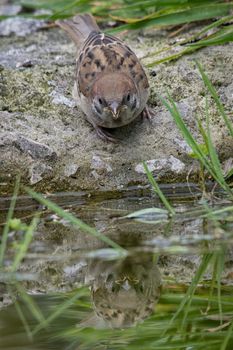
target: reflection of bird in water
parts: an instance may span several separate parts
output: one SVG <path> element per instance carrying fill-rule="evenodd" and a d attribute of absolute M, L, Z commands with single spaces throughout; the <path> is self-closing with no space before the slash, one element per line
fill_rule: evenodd
<path fill-rule="evenodd" d="M 92 261 L 89 267 L 89 271 L 87 279 L 91 286 L 92 299 L 96 316 L 83 323 L 83 325 L 97 327 L 127 327 L 132 326 L 145 319 L 154 311 L 154 307 L 160 295 L 161 285 L 161 280 L 159 271 L 156 265 L 153 261 L 153 257 L 149 255 L 143 255 L 139 257 L 129 257 L 123 260 L 115 262 L 111 261 Z"/>

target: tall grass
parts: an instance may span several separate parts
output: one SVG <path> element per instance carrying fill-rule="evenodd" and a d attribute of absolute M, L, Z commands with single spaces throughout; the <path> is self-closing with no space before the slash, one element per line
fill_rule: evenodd
<path fill-rule="evenodd" d="M 206 122 L 207 130 L 206 132 L 202 124 L 199 119 L 199 129 L 205 146 L 204 150 L 202 144 L 199 144 L 190 131 L 184 121 L 172 97 L 168 93 L 167 100 L 161 97 L 160 98 L 163 104 L 166 106 L 174 120 L 182 135 L 185 140 L 191 148 L 196 157 L 202 165 L 207 171 L 208 175 L 211 175 L 214 180 L 230 195 L 232 196 L 232 191 L 226 182 L 216 150 L 214 146 L 210 131 L 209 111 L 208 104 L 206 98 Z M 201 74 L 204 82 L 212 96 L 213 97 L 221 116 L 223 119 L 230 135 L 233 136 L 232 132 L 233 124 L 227 116 L 222 105 L 218 96 L 212 84 L 208 78 L 200 64 L 198 62 L 198 67 Z"/>
<path fill-rule="evenodd" d="M 17 2 L 24 6 L 25 9 L 49 9 L 52 13 L 51 18 L 55 19 L 63 17 L 68 17 L 78 12 L 90 12 L 101 18 L 105 19 L 110 17 L 126 23 L 117 31 L 124 29 L 136 29 L 148 26 L 167 26 L 180 24 L 223 16 L 229 13 L 233 6 L 232 2 L 227 2 L 219 0 L 146 0 L 142 1 L 126 0 L 111 0 L 107 1 L 85 0 L 51 0 L 47 1 L 43 0 L 18 0 Z"/>
<path fill-rule="evenodd" d="M 160 189 L 152 174 L 149 170 L 148 166 L 147 166 L 146 162 L 143 162 L 143 166 L 148 178 L 148 179 L 152 186 L 152 187 L 156 194 L 157 193 L 159 197 L 170 214 L 172 217 L 175 213 L 175 211 L 173 208 L 170 204 L 166 197 L 165 197 L 163 193 Z"/>
<path fill-rule="evenodd" d="M 233 20 L 233 15 L 228 15 L 216 20 L 212 23 L 205 26 L 194 34 L 183 40 L 166 47 L 158 51 L 152 51 L 144 57 L 150 58 L 151 61 L 145 65 L 148 67 L 152 67 L 159 64 L 175 60 L 186 54 L 188 54 L 207 46 L 219 45 L 224 44 L 233 40 L 233 25 L 223 26 L 229 23 Z M 159 58 L 155 60 L 151 59 L 152 57 L 161 55 L 166 52 L 168 53 L 165 57 Z M 175 50 L 177 52 L 169 55 L 169 53 Z"/>
<path fill-rule="evenodd" d="M 23 5 L 23 9 L 19 16 L 42 18 L 48 20 L 53 20 L 70 17 L 80 13 L 88 12 L 93 14 L 99 22 L 107 22 L 115 20 L 118 25 L 113 28 L 106 30 L 112 33 L 116 33 L 128 30 L 142 29 L 149 27 L 155 27 L 155 28 L 180 26 L 199 21 L 214 20 L 215 22 L 209 24 L 196 33 L 185 40 L 170 46 L 160 51 L 155 51 L 151 50 L 149 56 L 155 56 L 165 51 L 176 49 L 175 54 L 169 54 L 165 57 L 153 60 L 146 65 L 153 66 L 160 63 L 176 59 L 184 55 L 195 51 L 207 46 L 224 44 L 233 41 L 233 26 L 232 21 L 233 17 L 232 13 L 233 5 L 233 1 L 223 0 L 139 0 L 111 0 L 107 1 L 87 0 L 15 0 L 14 3 Z M 48 14 L 44 13 L 34 14 L 32 10 L 38 10 L 40 9 L 49 10 Z M 0 20 L 5 18 L 8 16 L 0 16 Z M 177 52 L 178 47 L 181 49 Z"/>
<path fill-rule="evenodd" d="M 209 288 L 202 282 L 196 287 L 197 294 L 193 296 L 189 315 L 188 315 L 186 327 L 181 330 L 181 326 L 183 319 L 183 313 L 179 314 L 165 335 L 162 335 L 175 311 L 185 296 L 185 286 L 181 284 L 175 284 L 169 283 L 164 286 L 164 290 L 154 313 L 151 317 L 135 327 L 124 329 L 105 329 L 85 328 L 81 325 L 77 325 L 75 309 L 69 314 L 73 319 L 76 326 L 64 327 L 58 332 L 54 332 L 57 339 L 66 340 L 70 345 L 70 350 L 78 346 L 84 350 L 95 348 L 108 348 L 111 343 L 111 349 L 127 349 L 131 350 L 152 349 L 166 350 L 173 349 L 217 350 L 230 350 L 233 344 L 232 321 L 231 323 L 233 301 L 232 296 L 225 292 L 222 298 L 222 305 L 224 316 L 224 324 L 219 326 L 218 311 L 218 300 L 215 294 L 209 298 L 208 293 Z M 210 299 L 211 304 L 211 308 L 205 311 Z"/>
<path fill-rule="evenodd" d="M 99 22 L 106 22 L 115 20 L 118 25 L 113 28 L 106 30 L 111 33 L 117 33 L 128 30 L 142 29 L 149 27 L 161 28 L 162 27 L 169 28 L 179 26 L 181 27 L 189 23 L 210 20 L 216 21 L 209 24 L 187 39 L 181 42 L 173 44 L 161 51 L 151 50 L 149 56 L 155 56 L 165 51 L 176 49 L 176 53 L 169 54 L 165 57 L 153 60 L 146 65 L 153 66 L 160 63 L 176 59 L 184 55 L 195 51 L 207 46 L 224 44 L 233 41 L 233 26 L 232 21 L 233 17 L 232 13 L 233 5 L 233 1 L 221 0 L 136 0 L 111 0 L 107 1 L 87 0 L 15 0 L 15 3 L 19 3 L 24 7 L 20 15 L 27 17 L 34 17 L 49 20 L 53 20 L 70 17 L 78 13 L 88 12 L 93 14 Z M 32 10 L 44 9 L 49 11 L 49 14 L 44 13 L 34 14 Z M 0 20 L 6 18 L 6 16 L 0 16 Z"/>
<path fill-rule="evenodd" d="M 6 220 L 6 223 L 3 229 L 2 238 L 1 236 L 0 255 L 0 269 L 3 265 L 4 259 L 4 256 L 6 248 L 7 240 L 10 227 L 11 219 L 12 219 L 15 207 L 20 184 L 20 177 L 18 176 L 16 180 L 16 182 L 12 198 L 10 206 L 8 212 Z"/>
<path fill-rule="evenodd" d="M 218 250 L 213 252 L 208 248 L 208 252 L 203 255 L 199 266 L 185 294 L 165 327 L 162 336 L 162 342 L 157 345 L 159 349 L 164 349 L 171 348 L 172 340 L 175 336 L 170 334 L 175 328 L 180 336 L 185 338 L 185 348 L 187 348 L 189 343 L 189 337 L 186 331 L 188 323 L 193 322 L 193 303 L 195 299 L 195 293 L 198 287 L 202 282 L 203 277 L 212 265 L 212 282 L 208 299 L 208 305 L 207 309 L 214 306 L 209 304 L 213 296 L 213 290 L 216 289 L 217 293 L 218 317 L 220 325 L 216 327 L 216 331 L 222 339 L 217 346 L 215 342 L 210 346 L 224 350 L 229 348 L 229 341 L 232 345 L 232 337 L 233 321 L 223 324 L 224 312 L 221 281 L 225 261 L 226 249 L 224 245 Z M 209 106 L 206 97 L 206 108 L 205 112 L 206 116 L 206 130 L 203 126 L 202 122 L 198 119 L 198 126 L 203 140 L 204 146 L 199 144 L 191 133 L 184 121 L 174 101 L 169 94 L 167 100 L 161 98 L 163 104 L 167 107 L 182 135 L 191 148 L 196 157 L 207 172 L 232 198 L 232 190 L 228 185 L 224 177 L 220 161 L 213 142 L 210 130 L 210 125 Z M 229 135 L 233 137 L 232 130 L 233 126 L 231 121 L 228 117 L 214 87 L 205 73 L 200 63 L 196 63 L 204 83 L 215 102 L 220 115 L 222 117 Z M 169 213 L 176 217 L 177 213 L 164 196 L 144 161 L 144 168 L 150 182 Z M 205 202 L 203 213 L 199 213 L 202 217 L 206 217 L 216 225 L 219 226 L 219 221 L 218 210 L 210 209 Z M 157 208 L 150 208 L 157 211 L 153 214 L 148 207 L 145 212 L 138 212 L 128 215 L 128 217 L 140 218 L 143 223 L 143 215 L 146 219 L 150 213 L 154 215 L 156 220 L 158 216 Z M 200 338 L 197 338 L 196 348 L 202 348 L 203 344 L 199 343 Z M 174 348 L 183 348 L 179 342 L 174 344 Z M 221 214 L 227 208 L 221 208 Z M 227 209 L 232 210 L 232 205 Z M 156 224 L 152 221 L 150 216 L 151 223 Z M 227 329 L 223 333 L 222 329 Z M 191 342 L 190 346 L 195 344 Z M 191 331 L 190 337 L 193 336 Z"/>
<path fill-rule="evenodd" d="M 171 288 L 171 293 L 167 295 L 164 290 L 157 310 L 152 318 L 154 322 L 152 323 L 154 332 L 154 337 L 143 341 L 143 346 L 150 348 L 154 347 L 162 350 L 169 349 L 185 349 L 189 347 L 197 349 L 203 349 L 204 343 L 206 349 L 220 349 L 222 350 L 231 349 L 233 342 L 233 328 L 232 313 L 233 299 L 226 301 L 223 291 L 224 287 L 221 282 L 225 264 L 225 259 L 227 252 L 225 243 L 217 242 L 215 251 L 215 242 L 213 239 L 213 232 L 211 232 L 212 237 L 206 251 L 201 258 L 199 265 L 189 285 L 185 294 L 174 293 L 174 289 Z M 219 215 L 218 210 L 210 209 L 206 203 L 202 203 L 205 211 L 202 216 L 207 218 L 212 223 L 211 227 L 221 228 L 221 224 L 223 217 Z M 130 349 L 139 349 L 139 345 L 135 347 L 135 341 Z M 205 276 L 209 276 L 212 270 L 212 278 L 207 280 Z M 220 208 L 221 215 L 227 208 Z M 145 326 L 145 338 L 148 336 L 147 331 Z M 200 287 L 204 290 L 200 294 Z M 233 207 L 228 207 L 231 212 Z M 230 237 L 232 237 L 233 232 L 230 232 Z M 208 320 L 211 325 L 207 326 Z M 147 209 L 147 216 L 150 210 Z M 153 220 L 150 224 L 154 225 Z M 212 323 L 215 319 L 215 325 Z"/>
<path fill-rule="evenodd" d="M 204 71 L 200 63 L 196 61 L 196 63 L 205 85 L 213 98 L 220 114 L 223 119 L 228 130 L 230 136 L 233 137 L 233 123 L 228 117 L 226 113 L 219 97 L 213 85 Z"/>
<path fill-rule="evenodd" d="M 33 235 L 36 229 L 39 222 L 39 215 L 35 215 L 35 216 L 32 220 L 29 226 L 28 225 L 25 231 L 24 236 L 24 237 L 22 241 L 18 246 L 15 253 L 14 259 L 11 265 L 10 270 L 12 272 L 16 272 L 18 269 L 27 252 L 31 242 L 33 238 Z"/>
<path fill-rule="evenodd" d="M 210 121 L 208 101 L 206 97 L 206 106 L 205 110 L 206 118 L 206 131 L 200 119 L 197 120 L 198 127 L 204 143 L 199 143 L 192 134 L 183 119 L 172 97 L 168 94 L 167 100 L 161 97 L 160 98 L 169 111 L 181 133 L 184 139 L 191 148 L 194 156 L 199 160 L 201 167 L 205 169 L 208 177 L 211 176 L 228 194 L 233 199 L 233 193 L 224 176 L 220 161 L 212 139 L 210 128 Z M 164 195 L 149 168 L 144 160 L 143 165 L 144 169 L 152 188 L 159 197 L 167 211 L 159 208 L 147 208 L 127 215 L 126 217 L 131 218 L 146 223 L 151 223 L 153 224 L 166 221 L 168 220 L 168 215 L 173 216 L 177 215 L 175 210 Z M 229 135 L 233 137 L 233 125 L 231 121 L 228 117 L 214 87 L 201 66 L 197 61 L 198 68 L 204 83 L 213 98 L 215 102 L 221 117 L 222 117 L 228 131 Z M 198 213 L 191 212 L 191 216 L 197 214 L 202 217 L 207 217 L 213 219 L 214 216 L 223 212 L 232 210 L 232 206 L 212 211 L 207 207 L 202 208 Z M 228 173 L 228 174 L 232 172 L 232 168 Z"/>

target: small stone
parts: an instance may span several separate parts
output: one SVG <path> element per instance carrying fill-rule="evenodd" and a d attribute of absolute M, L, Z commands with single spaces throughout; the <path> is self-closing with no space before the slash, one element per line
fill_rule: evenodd
<path fill-rule="evenodd" d="M 112 28 L 117 26 L 117 22 L 112 20 L 113 21 L 108 21 L 108 23 L 107 23 L 109 27 L 111 27 Z"/>
<path fill-rule="evenodd" d="M 177 174 L 182 173 L 183 169 L 184 171 L 185 165 L 185 164 L 178 159 L 171 155 L 168 159 L 168 162 L 170 166 L 172 171 Z"/>
<path fill-rule="evenodd" d="M 231 157 L 229 158 L 223 162 L 222 166 L 223 170 L 223 173 L 225 177 L 229 176 L 230 173 L 233 172 L 233 158 Z"/>
<path fill-rule="evenodd" d="M 186 141 L 180 138 L 176 137 L 175 137 L 173 141 L 174 141 L 174 145 L 175 144 L 183 151 L 187 154 L 190 154 L 192 151 L 191 147 L 188 145 Z"/>
<path fill-rule="evenodd" d="M 43 163 L 36 163 L 38 164 L 33 164 L 33 165 L 29 170 L 30 180 L 30 184 L 32 185 L 37 183 L 43 179 L 43 175 L 44 175 L 50 171 L 52 170 L 52 168 Z"/>
<path fill-rule="evenodd" d="M 46 22 L 43 20 L 38 20 L 27 18 L 15 17 L 13 18 L 8 18 L 0 22 L 0 36 L 6 36 L 15 35 L 19 37 L 26 37 L 26 36 L 35 32 L 44 26 Z"/>
<path fill-rule="evenodd" d="M 33 159 L 45 159 L 52 160 L 56 159 L 57 155 L 56 154 L 53 150 L 46 145 L 36 142 L 23 136 L 19 135 L 15 141 L 13 142 L 14 146 L 24 153 L 26 153 L 30 155 Z"/>
<path fill-rule="evenodd" d="M 65 176 L 68 177 L 75 175 L 79 168 L 79 165 L 72 163 L 70 164 L 68 164 L 65 166 L 64 173 Z"/>
<path fill-rule="evenodd" d="M 39 10 L 35 10 L 34 15 L 35 16 L 51 16 L 53 14 L 52 10 L 48 9 L 37 9 Z"/>
<path fill-rule="evenodd" d="M 233 98 L 233 83 L 230 84 L 225 88 L 224 95 L 228 103 L 229 101 L 229 104 L 232 104 Z"/>
<path fill-rule="evenodd" d="M 97 170 L 99 174 L 99 171 L 106 171 L 107 173 L 112 172 L 112 168 L 109 162 L 112 159 L 109 157 L 101 157 L 97 155 L 94 155 L 92 158 L 91 169 L 96 170 Z"/>
<path fill-rule="evenodd" d="M 50 93 L 50 95 L 52 98 L 52 103 L 56 104 L 57 105 L 61 104 L 64 105 L 65 105 L 71 108 L 75 107 L 75 105 L 76 105 L 74 101 L 66 97 L 60 93 L 54 90 Z"/>
<path fill-rule="evenodd" d="M 100 177 L 100 176 L 96 170 L 92 170 L 91 175 L 92 173 L 92 175 L 97 181 Z"/>
<path fill-rule="evenodd" d="M 22 6 L 18 5 L 9 5 L 5 4 L 7 5 L 0 5 L 0 16 L 14 16 L 18 14 L 22 10 Z"/>
<path fill-rule="evenodd" d="M 73 265 L 69 265 L 64 267 L 64 272 L 67 276 L 68 277 L 75 277 L 73 278 L 77 277 L 77 276 L 83 268 L 87 267 L 87 263 L 84 261 L 80 261 L 80 262 Z"/>
<path fill-rule="evenodd" d="M 147 166 L 150 172 L 157 171 L 163 169 L 166 163 L 166 159 L 154 159 L 146 161 Z M 140 163 L 135 166 L 135 171 L 138 173 L 142 174 L 146 174 L 142 163 Z"/>
<path fill-rule="evenodd" d="M 16 68 L 21 68 L 21 67 L 25 68 L 29 68 L 33 66 L 33 64 L 31 60 L 26 60 L 28 61 L 21 62 L 17 62 L 16 64 Z"/>
<path fill-rule="evenodd" d="M 155 77 L 157 74 L 158 73 L 154 70 L 151 70 L 149 74 L 151 77 Z"/>
<path fill-rule="evenodd" d="M 169 156 L 168 158 L 154 159 L 146 161 L 149 170 L 153 173 L 153 172 L 166 171 L 166 172 L 171 171 L 177 174 L 181 173 L 184 169 L 185 168 L 185 164 L 178 159 L 173 156 Z M 140 174 L 146 174 L 142 163 L 140 163 L 135 166 L 135 171 Z"/>

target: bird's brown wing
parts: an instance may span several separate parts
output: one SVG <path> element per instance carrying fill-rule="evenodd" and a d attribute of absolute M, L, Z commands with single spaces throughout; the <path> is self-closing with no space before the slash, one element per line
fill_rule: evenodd
<path fill-rule="evenodd" d="M 77 60 L 77 80 L 80 92 L 85 96 L 87 96 L 93 83 L 98 79 L 100 75 L 111 72 L 116 72 L 128 74 L 132 78 L 139 89 L 147 89 L 149 85 L 145 72 L 138 59 L 131 49 L 120 40 L 118 38 L 108 35 L 102 33 L 92 32 L 86 40 Z"/>

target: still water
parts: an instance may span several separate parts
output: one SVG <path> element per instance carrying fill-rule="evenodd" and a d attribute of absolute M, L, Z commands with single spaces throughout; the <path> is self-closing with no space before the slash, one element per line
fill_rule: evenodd
<path fill-rule="evenodd" d="M 99 232 L 102 237 L 94 237 L 71 223 L 28 196 L 18 197 L 14 214 L 14 220 L 9 231 L 3 267 L 0 272 L 0 349 L 10 350 L 62 349 L 66 350 L 81 349 L 212 349 L 233 349 L 233 258 L 232 249 L 233 227 L 232 203 L 220 192 L 210 193 L 203 198 L 202 190 L 195 184 L 173 186 L 162 186 L 163 191 L 177 213 L 172 219 L 165 211 L 140 211 L 147 208 L 164 208 L 157 197 L 146 187 L 133 187 L 123 191 L 90 193 L 83 192 L 61 193 L 46 196 L 51 200 Z M 25 238 L 25 225 L 30 225 L 36 213 L 40 213 L 36 227 L 33 231 L 27 250 L 22 251 L 22 242 Z M 2 232 L 10 203 L 10 198 L 1 198 L 0 203 L 0 219 Z M 108 237 L 119 246 L 114 248 L 103 241 L 103 236 Z M 138 211 L 132 218 L 126 216 Z M 19 259 L 19 252 L 24 253 Z"/>

